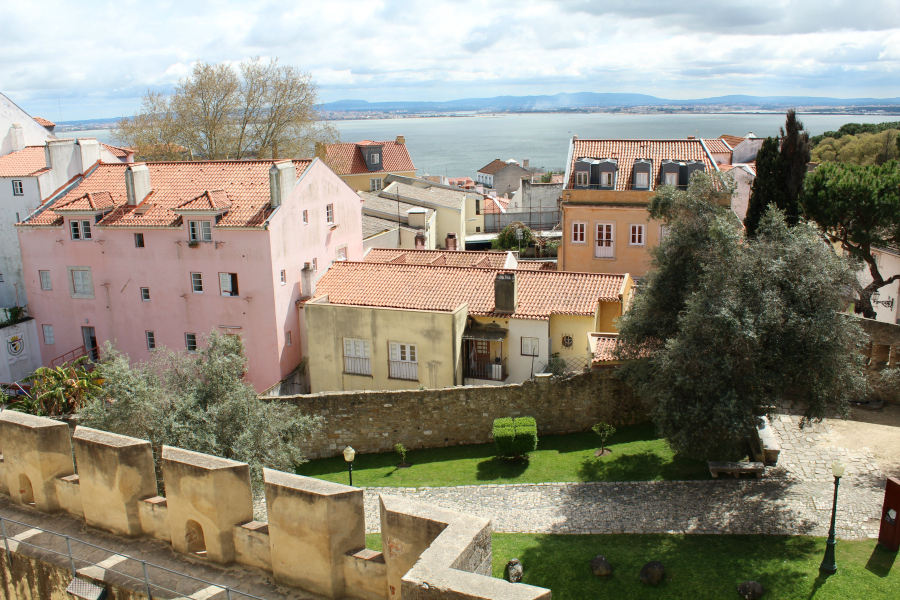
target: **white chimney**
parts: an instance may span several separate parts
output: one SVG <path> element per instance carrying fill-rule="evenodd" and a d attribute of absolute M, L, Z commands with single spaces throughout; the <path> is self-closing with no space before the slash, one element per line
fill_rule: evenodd
<path fill-rule="evenodd" d="M 130 206 L 135 206 L 144 200 L 152 189 L 151 185 L 149 169 L 145 163 L 131 163 L 126 170 L 126 182 L 127 204 Z"/>
<path fill-rule="evenodd" d="M 82 172 L 83 172 L 100 160 L 100 145 L 96 138 L 78 138 L 77 145 L 79 146 L 81 158 Z"/>
<path fill-rule="evenodd" d="M 270 203 L 273 208 L 281 205 L 288 197 L 296 184 L 296 168 L 291 160 L 283 160 L 273 164 L 269 171 L 270 183 Z"/>
<path fill-rule="evenodd" d="M 11 124 L 9 131 L 9 135 L 11 142 L 13 152 L 19 151 L 25 149 L 25 142 L 24 131 L 21 125 L 17 124 Z"/>

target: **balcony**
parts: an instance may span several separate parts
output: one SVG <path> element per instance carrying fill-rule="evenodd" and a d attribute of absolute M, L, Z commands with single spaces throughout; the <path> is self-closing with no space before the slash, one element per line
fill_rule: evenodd
<path fill-rule="evenodd" d="M 371 359 L 358 357 L 344 356 L 344 373 L 358 375 L 371 375 Z"/>
<path fill-rule="evenodd" d="M 600 258 L 614 258 L 614 247 L 611 241 L 605 240 L 607 241 L 600 241 L 596 242 L 595 251 L 595 257 Z"/>
<path fill-rule="evenodd" d="M 470 360 L 465 363 L 464 374 L 464 378 L 497 381 L 504 381 L 508 378 L 507 362 L 505 358 L 498 362 L 495 360 Z"/>
<path fill-rule="evenodd" d="M 418 381 L 417 366 L 417 362 L 399 361 L 391 361 L 389 363 L 389 378 L 396 379 Z"/>

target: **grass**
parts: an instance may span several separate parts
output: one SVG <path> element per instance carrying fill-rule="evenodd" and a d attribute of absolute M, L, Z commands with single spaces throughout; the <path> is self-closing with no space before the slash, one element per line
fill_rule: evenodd
<path fill-rule="evenodd" d="M 554 600 L 609 599 L 621 600 L 662 599 L 716 600 L 739 597 L 736 590 L 739 584 L 748 579 L 758 580 L 766 589 L 763 599 L 868 600 L 900 598 L 900 569 L 892 569 L 897 555 L 876 545 L 875 540 L 838 541 L 836 549 L 837 574 L 822 576 L 818 569 L 825 550 L 825 538 L 781 536 L 671 535 L 563 535 L 493 534 L 493 575 L 501 578 L 507 561 L 516 556 L 524 566 L 524 583 L 552 589 Z M 666 568 L 665 580 L 655 588 L 639 583 L 639 569 L 649 560 L 660 560 Z M 589 560 L 598 554 L 604 554 L 613 566 L 613 576 L 606 578 L 594 577 L 589 570 Z M 380 549 L 380 534 L 366 536 L 370 548 Z"/>
<path fill-rule="evenodd" d="M 675 456 L 665 441 L 658 436 L 652 423 L 620 428 L 606 443 L 613 452 L 599 459 L 593 453 L 599 446 L 599 438 L 592 432 L 540 437 L 537 451 L 530 454 L 528 460 L 513 460 L 496 457 L 494 444 L 482 444 L 408 451 L 407 460 L 413 466 L 402 469 L 396 468 L 401 459 L 397 453 L 358 454 L 354 462 L 353 483 L 358 486 L 424 487 L 519 483 L 604 481 L 688 480 L 710 478 L 706 463 Z M 347 463 L 339 456 L 305 463 L 296 468 L 299 474 L 341 483 L 348 483 Z"/>

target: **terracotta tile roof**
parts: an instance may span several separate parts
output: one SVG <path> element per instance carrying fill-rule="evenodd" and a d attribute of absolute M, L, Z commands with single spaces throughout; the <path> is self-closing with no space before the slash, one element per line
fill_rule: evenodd
<path fill-rule="evenodd" d="M 509 199 L 492 197 L 489 196 L 485 198 L 483 212 L 487 214 L 501 213 L 506 211 L 509 203 Z"/>
<path fill-rule="evenodd" d="M 499 159 L 495 159 L 490 163 L 481 169 L 480 168 L 478 172 L 491 175 L 495 174 L 504 168 L 511 164 Z"/>
<path fill-rule="evenodd" d="M 53 122 L 38 116 L 34 116 L 33 119 L 40 125 L 46 128 L 51 128 L 57 126 Z"/>
<path fill-rule="evenodd" d="M 618 342 L 618 334 L 602 333 L 589 333 L 589 343 L 592 350 L 592 365 L 596 366 L 602 363 L 607 362 L 618 361 L 614 354 L 614 351 Z"/>
<path fill-rule="evenodd" d="M 102 192 L 86 193 L 81 196 L 74 197 L 61 202 L 56 203 L 54 207 L 54 212 L 72 212 L 103 211 L 114 207 L 114 203 L 112 197 L 109 192 L 104 191 Z"/>
<path fill-rule="evenodd" d="M 704 142 L 708 150 L 712 153 L 722 153 L 729 154 L 732 152 L 732 148 L 721 139 L 703 139 Z"/>
<path fill-rule="evenodd" d="M 391 183 L 381 191 L 379 195 L 384 198 L 396 198 L 397 192 L 404 201 L 416 203 L 420 202 L 452 208 L 459 210 L 464 209 L 467 196 L 465 191 L 433 186 L 429 188 L 405 184 L 396 181 Z"/>
<path fill-rule="evenodd" d="M 459 177 L 457 178 L 448 178 L 448 184 L 459 187 L 474 186 L 475 182 L 469 177 Z"/>
<path fill-rule="evenodd" d="M 395 216 L 399 213 L 401 217 L 407 217 L 407 212 L 411 209 L 422 209 L 426 210 L 426 219 L 430 218 L 434 210 L 394 199 L 383 197 L 375 192 L 357 192 L 363 201 L 363 211 L 378 212 L 377 216 L 388 215 L 382 218 L 389 218 Z"/>
<path fill-rule="evenodd" d="M 212 212 L 216 213 L 221 212 L 230 208 L 232 204 L 224 190 L 217 190 L 211 191 L 207 190 L 198 196 L 181 204 L 174 208 L 174 212 Z"/>
<path fill-rule="evenodd" d="M 101 142 L 101 146 L 118 158 L 127 158 L 129 154 L 133 154 L 132 150 L 128 148 L 119 147 L 104 143 Z"/>
<path fill-rule="evenodd" d="M 62 221 L 55 209 L 87 194 L 109 193 L 115 208 L 97 224 L 101 227 L 128 227 L 133 228 L 176 227 L 181 225 L 181 216 L 173 212 L 185 204 L 197 201 L 199 205 L 208 202 L 219 210 L 230 200 L 230 207 L 215 227 L 262 227 L 271 213 L 268 171 L 274 160 L 248 161 L 148 162 L 152 192 L 136 207 L 127 205 L 125 172 L 129 165 L 122 163 L 100 164 L 86 175 L 80 184 L 26 221 L 26 225 L 46 226 L 61 225 Z M 301 175 L 310 164 L 311 160 L 294 160 L 297 176 Z"/>
<path fill-rule="evenodd" d="M 724 134 L 720 136 L 719 135 L 719 139 L 725 141 L 729 145 L 732 150 L 739 144 L 744 141 L 744 138 L 737 136 L 730 135 Z"/>
<path fill-rule="evenodd" d="M 572 161 L 568 166 L 569 180 L 565 185 L 571 190 L 574 186 L 574 162 L 580 158 L 587 157 L 598 159 L 611 158 L 617 159 L 619 172 L 616 178 L 615 191 L 625 191 L 631 187 L 634 161 L 638 159 L 648 159 L 652 160 L 651 189 L 655 188 L 659 179 L 660 166 L 663 160 L 686 161 L 702 161 L 708 173 L 716 172 L 716 166 L 698 139 L 654 140 L 603 140 L 573 139 Z"/>
<path fill-rule="evenodd" d="M 327 144 L 325 161 L 336 174 L 341 175 L 392 172 L 405 172 L 416 171 L 405 143 L 400 145 L 395 141 L 385 141 L 379 142 L 364 140 L 358 143 L 349 143 Z M 373 145 L 382 145 L 382 169 L 378 171 L 369 171 L 359 146 L 370 146 Z"/>
<path fill-rule="evenodd" d="M 557 263 L 550 261 L 537 261 L 529 260 L 525 261 L 521 260 L 518 263 L 517 270 L 532 270 L 557 271 Z"/>
<path fill-rule="evenodd" d="M 43 172 L 49 171 L 46 165 L 45 155 L 43 146 L 28 146 L 22 150 L 10 153 L 0 157 L 0 177 L 21 177 L 36 176 Z"/>
<path fill-rule="evenodd" d="M 418 265 L 449 266 L 501 269 L 505 264 L 508 256 L 506 252 L 474 251 L 420 250 L 390 249 L 384 248 L 372 248 L 366 255 L 364 262 L 371 263 L 384 263 Z"/>
<path fill-rule="evenodd" d="M 625 275 L 547 271 L 515 271 L 492 269 L 355 262 L 335 262 L 317 283 L 316 297 L 329 296 L 329 303 L 350 305 L 450 312 L 467 302 L 469 314 L 479 316 L 548 320 L 551 314 L 594 316 L 598 301 L 618 302 Z M 497 273 L 517 273 L 518 303 L 516 312 L 511 315 L 494 313 L 494 281 Z"/>

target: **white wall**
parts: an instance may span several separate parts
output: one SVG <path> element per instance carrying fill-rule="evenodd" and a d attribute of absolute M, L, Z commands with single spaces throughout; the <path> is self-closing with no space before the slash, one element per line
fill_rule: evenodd
<path fill-rule="evenodd" d="M 510 384 L 521 383 L 531 378 L 532 366 L 537 373 L 549 359 L 549 321 L 538 320 L 510 319 L 509 324 L 509 333 L 507 339 L 509 346 L 508 363 L 509 377 L 505 383 Z M 539 355 L 534 357 L 521 355 L 521 337 L 531 337 L 540 339 Z"/>
<path fill-rule="evenodd" d="M 893 324 L 897 322 L 900 305 L 900 280 L 879 289 L 880 294 L 879 301 L 887 301 L 893 298 L 894 302 L 892 309 L 881 304 L 872 304 L 877 316 L 876 320 Z M 900 274 L 900 256 L 881 250 L 873 250 L 872 254 L 877 257 L 879 265 L 879 272 L 884 280 L 893 275 Z M 872 278 L 867 265 L 856 274 L 863 288 L 871 283 Z"/>
<path fill-rule="evenodd" d="M 18 287 L 18 305 L 23 306 L 27 304 L 18 235 L 15 225 L 17 217 L 22 221 L 40 205 L 42 201 L 38 177 L 0 177 L 0 205 L 3 209 L 0 213 L 0 274 L 4 278 L 0 285 L 0 307 L 6 308 L 16 306 L 16 283 Z M 13 196 L 12 180 L 22 181 L 23 196 Z"/>
<path fill-rule="evenodd" d="M 38 337 L 38 324 L 33 318 L 7 327 L 0 328 L 0 343 L 3 347 L 0 351 L 0 383 L 10 383 L 19 381 L 30 374 L 42 365 L 40 347 Z M 18 341 L 9 340 L 14 336 L 21 337 Z"/>
<path fill-rule="evenodd" d="M 6 96 L 0 93 L 0 157 L 13 151 L 13 143 L 9 130 L 12 124 L 22 125 L 26 146 L 43 145 L 46 140 L 55 139 L 55 136 L 40 125 Z"/>

